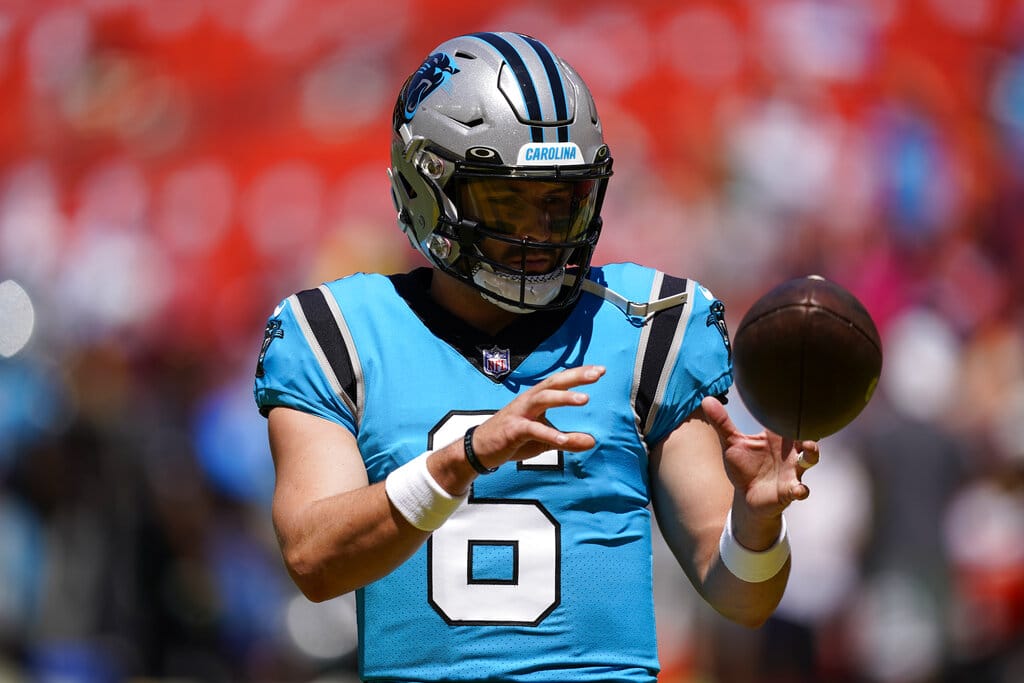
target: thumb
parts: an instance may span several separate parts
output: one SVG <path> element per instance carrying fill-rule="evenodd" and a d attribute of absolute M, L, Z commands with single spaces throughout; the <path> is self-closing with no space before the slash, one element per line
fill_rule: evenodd
<path fill-rule="evenodd" d="M 721 440 L 725 442 L 731 441 L 740 432 L 731 419 L 728 412 L 722 403 L 717 397 L 709 396 L 702 399 L 701 406 L 703 411 L 707 419 L 717 431 Z"/>

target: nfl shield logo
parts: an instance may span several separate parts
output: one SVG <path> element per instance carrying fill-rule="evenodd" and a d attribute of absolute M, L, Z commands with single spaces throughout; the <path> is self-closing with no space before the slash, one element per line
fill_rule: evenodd
<path fill-rule="evenodd" d="M 496 346 L 490 349 L 485 349 L 482 351 L 483 357 L 482 367 L 485 374 L 495 377 L 500 377 L 506 375 L 510 370 L 510 351 L 507 349 L 501 349 Z"/>

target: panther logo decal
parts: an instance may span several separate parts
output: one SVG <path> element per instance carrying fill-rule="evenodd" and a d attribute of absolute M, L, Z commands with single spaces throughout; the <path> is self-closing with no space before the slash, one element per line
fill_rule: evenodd
<path fill-rule="evenodd" d="M 414 116 L 419 105 L 433 92 L 440 87 L 446 85 L 450 78 L 459 71 L 451 57 L 444 53 L 431 54 L 410 79 L 403 95 L 405 121 L 411 121 Z"/>
<path fill-rule="evenodd" d="M 710 307 L 710 312 L 706 319 L 706 325 L 709 327 L 713 326 L 717 328 L 722 337 L 730 362 L 732 357 L 732 349 L 726 324 L 725 317 L 725 307 L 722 301 L 715 299 Z"/>
<path fill-rule="evenodd" d="M 284 337 L 284 332 L 282 328 L 282 320 L 275 318 L 271 318 L 268 322 L 265 329 L 264 339 L 259 353 L 255 376 L 260 379 L 265 375 L 264 364 L 266 355 L 271 343 L 276 339 Z"/>

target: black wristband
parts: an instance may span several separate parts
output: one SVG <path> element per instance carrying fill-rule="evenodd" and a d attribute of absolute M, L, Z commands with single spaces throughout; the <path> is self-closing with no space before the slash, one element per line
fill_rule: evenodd
<path fill-rule="evenodd" d="M 464 449 L 467 461 L 476 472 L 482 475 L 490 474 L 496 471 L 498 467 L 489 468 L 484 465 L 476 455 L 472 445 L 472 438 L 477 426 L 472 426 L 466 432 L 464 438 Z"/>

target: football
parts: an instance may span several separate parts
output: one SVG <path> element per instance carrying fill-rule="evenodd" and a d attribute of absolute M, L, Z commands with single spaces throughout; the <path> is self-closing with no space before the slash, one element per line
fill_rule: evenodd
<path fill-rule="evenodd" d="M 854 420 L 869 402 L 879 379 L 882 367 L 882 347 L 879 334 L 869 312 L 849 291 L 817 274 L 784 282 L 757 300 L 743 317 L 733 337 L 733 357 L 736 386 L 742 400 L 753 417 L 770 430 L 790 438 L 816 440 L 837 432 Z"/>

